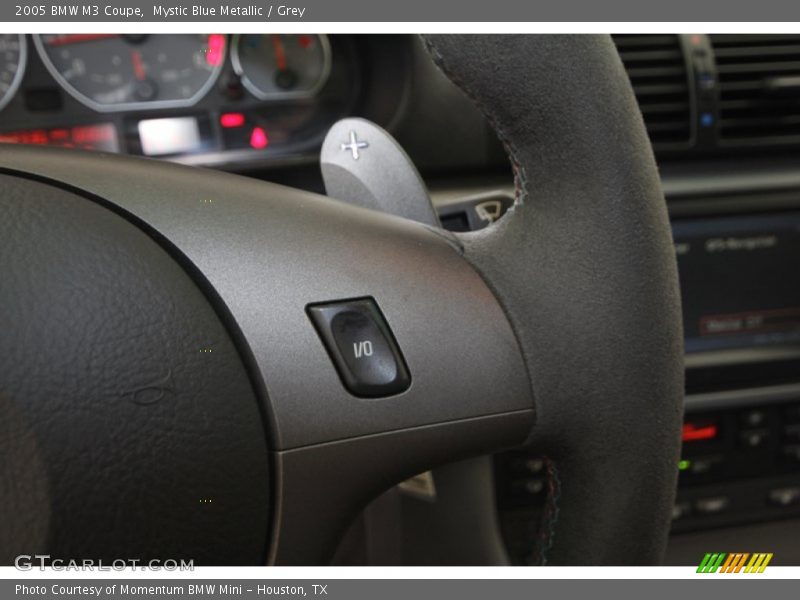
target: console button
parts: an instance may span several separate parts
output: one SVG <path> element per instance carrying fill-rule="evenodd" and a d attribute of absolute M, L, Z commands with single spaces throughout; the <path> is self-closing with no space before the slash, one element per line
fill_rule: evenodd
<path fill-rule="evenodd" d="M 710 456 L 705 456 L 695 457 L 688 460 L 688 471 L 693 475 L 706 475 L 716 470 L 723 462 L 723 457 L 720 455 L 712 455 Z"/>
<path fill-rule="evenodd" d="M 796 443 L 800 443 L 800 424 L 793 424 L 785 427 L 784 432 L 784 437 L 787 442 Z"/>
<path fill-rule="evenodd" d="M 739 435 L 741 445 L 753 449 L 763 447 L 769 436 L 769 429 L 752 429 L 743 431 Z"/>
<path fill-rule="evenodd" d="M 792 422 L 800 422 L 800 404 L 793 404 L 788 406 L 784 409 L 784 413 L 787 421 Z"/>
<path fill-rule="evenodd" d="M 685 444 L 689 443 L 706 442 L 717 440 L 720 434 L 719 427 L 716 419 L 692 419 L 684 423 L 682 427 L 682 440 Z"/>
<path fill-rule="evenodd" d="M 729 498 L 724 496 L 719 496 L 717 497 L 704 498 L 695 502 L 695 508 L 697 512 L 708 515 L 721 513 L 729 506 L 730 502 Z"/>
<path fill-rule="evenodd" d="M 673 508 L 672 515 L 672 521 L 683 519 L 690 515 L 692 511 L 691 502 L 676 502 Z"/>
<path fill-rule="evenodd" d="M 761 427 L 766 423 L 766 411 L 759 409 L 753 409 L 747 411 L 742 414 L 740 419 L 743 426 L 750 428 Z"/>
<path fill-rule="evenodd" d="M 544 470 L 544 460 L 540 458 L 529 457 L 525 458 L 519 457 L 512 462 L 512 469 L 516 472 L 520 473 L 539 474 Z"/>
<path fill-rule="evenodd" d="M 512 487 L 512 493 L 519 498 L 532 498 L 537 497 L 545 491 L 545 482 L 543 478 L 529 478 L 514 480 L 511 485 Z"/>
<path fill-rule="evenodd" d="M 783 447 L 783 452 L 786 458 L 791 462 L 796 463 L 800 463 L 800 444 L 788 444 Z"/>
<path fill-rule="evenodd" d="M 388 326 L 374 301 L 370 298 L 307 306 L 307 311 L 335 366 L 345 387 L 356 396 L 373 398 L 397 394 L 409 388 L 411 379 L 401 353 Z"/>
<path fill-rule="evenodd" d="M 799 503 L 800 501 L 800 487 L 788 487 L 786 488 L 782 488 L 771 490 L 768 495 L 768 499 L 771 504 L 781 506 L 787 506 Z"/>

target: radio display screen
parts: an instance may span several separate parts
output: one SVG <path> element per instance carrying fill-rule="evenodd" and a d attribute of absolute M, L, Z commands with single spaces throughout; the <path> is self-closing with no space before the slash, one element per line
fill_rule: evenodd
<path fill-rule="evenodd" d="M 97 150 L 111 152 L 119 152 L 119 146 L 116 127 L 111 123 L 95 123 L 91 124 L 63 127 L 34 129 L 0 133 L 0 143 L 11 143 L 31 145 L 43 145 L 79 148 L 89 150 Z"/>
<path fill-rule="evenodd" d="M 764 345 L 800 343 L 800 213 L 777 214 L 673 221 L 673 232 L 682 292 L 686 353 L 692 353 Z"/>

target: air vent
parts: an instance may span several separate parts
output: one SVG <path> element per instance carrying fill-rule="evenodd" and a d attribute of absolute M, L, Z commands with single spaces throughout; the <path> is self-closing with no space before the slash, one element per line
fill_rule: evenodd
<path fill-rule="evenodd" d="M 684 147 L 691 139 L 691 115 L 690 92 L 686 64 L 678 35 L 615 35 L 613 38 L 627 71 L 644 118 L 651 141 L 656 148 Z"/>
<path fill-rule="evenodd" d="M 715 53 L 719 84 L 719 131 L 722 141 L 754 144 L 800 143 L 800 35 L 711 35 L 711 40 Z"/>

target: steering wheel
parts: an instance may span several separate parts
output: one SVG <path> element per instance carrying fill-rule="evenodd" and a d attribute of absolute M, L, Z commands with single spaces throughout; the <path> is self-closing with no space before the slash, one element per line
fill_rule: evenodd
<path fill-rule="evenodd" d="M 325 564 L 350 520 L 371 498 L 400 481 L 435 465 L 526 443 L 547 457 L 548 501 L 537 553 L 548 564 L 657 564 L 664 550 L 676 485 L 682 403 L 682 334 L 675 258 L 657 171 L 639 110 L 613 43 L 605 36 L 447 36 L 425 38 L 439 67 L 481 107 L 509 152 L 516 182 L 516 206 L 491 228 L 460 235 L 305 192 L 227 174 L 143 159 L 31 147 L 4 147 L 0 152 L 0 511 L 9 518 L 0 529 L 0 557 L 7 565 L 19 554 L 46 554 L 53 558 L 186 558 L 198 564 Z"/>

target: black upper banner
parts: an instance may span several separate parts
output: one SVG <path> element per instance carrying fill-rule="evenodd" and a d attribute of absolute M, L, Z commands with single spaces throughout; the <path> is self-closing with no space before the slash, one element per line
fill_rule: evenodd
<path fill-rule="evenodd" d="M 275 23 L 310 22 L 626 22 L 800 22 L 800 3 L 793 0 L 672 0 L 659 2 L 636 0 L 436 0 L 404 0 L 400 2 L 377 2 L 373 0 L 289 0 L 285 3 L 241 0 L 196 0 L 189 2 L 162 0 L 128 0 L 121 2 L 94 2 L 83 0 L 32 2 L 0 2 L 0 18 L 4 22 L 122 22 L 131 23 L 174 22 L 271 22 Z"/>

